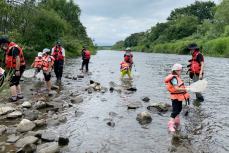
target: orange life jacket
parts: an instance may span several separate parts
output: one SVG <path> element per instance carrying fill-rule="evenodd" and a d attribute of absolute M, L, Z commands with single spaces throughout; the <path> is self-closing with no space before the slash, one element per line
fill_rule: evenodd
<path fill-rule="evenodd" d="M 130 69 L 129 68 L 129 63 L 128 63 L 124 61 L 120 63 L 121 67 L 120 66 L 121 71 L 126 70 Z"/>
<path fill-rule="evenodd" d="M 190 72 L 195 74 L 199 74 L 201 69 L 201 64 L 197 61 L 197 57 L 200 53 L 199 50 L 198 52 L 194 52 L 192 58 L 190 68 Z"/>
<path fill-rule="evenodd" d="M 36 57 L 34 63 L 34 68 L 41 68 L 43 63 L 43 61 L 42 57 Z"/>
<path fill-rule="evenodd" d="M 12 53 L 12 49 L 15 47 L 18 48 L 19 52 L 20 62 L 20 66 L 25 65 L 25 62 L 23 53 L 22 48 L 19 47 L 16 43 L 12 42 L 10 42 L 8 48 L 6 52 L 6 56 L 5 60 L 6 68 L 9 69 L 13 68 L 14 70 L 16 67 L 16 59 L 17 58 L 13 57 Z M 10 54 L 11 51 L 11 56 Z"/>
<path fill-rule="evenodd" d="M 166 85 L 167 89 L 170 93 L 170 99 L 174 100 L 177 99 L 179 101 L 187 100 L 190 96 L 187 92 L 183 92 L 177 91 L 173 85 L 171 84 L 171 80 L 175 77 L 177 79 L 178 83 L 178 87 L 183 88 L 185 88 L 184 84 L 180 77 L 176 76 L 178 75 L 169 74 L 165 79 L 164 81 Z"/>
<path fill-rule="evenodd" d="M 55 58 L 49 55 L 45 56 L 42 58 L 42 68 L 45 72 L 46 71 L 48 70 L 50 65 L 53 66 L 55 59 Z M 52 61 L 49 61 L 50 60 Z"/>
<path fill-rule="evenodd" d="M 85 53 L 85 57 L 86 59 L 90 59 L 90 57 L 91 55 L 89 50 L 86 50 Z"/>
<path fill-rule="evenodd" d="M 54 60 L 64 60 L 64 57 L 62 51 L 62 47 L 59 47 L 55 46 L 54 49 L 52 56 L 56 59 Z"/>

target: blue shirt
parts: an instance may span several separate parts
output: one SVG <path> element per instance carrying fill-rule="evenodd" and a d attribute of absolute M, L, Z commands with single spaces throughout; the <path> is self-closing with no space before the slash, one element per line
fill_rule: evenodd
<path fill-rule="evenodd" d="M 176 77 L 173 77 L 171 81 L 171 83 L 173 86 L 177 86 L 178 84 L 178 79 L 177 81 Z"/>

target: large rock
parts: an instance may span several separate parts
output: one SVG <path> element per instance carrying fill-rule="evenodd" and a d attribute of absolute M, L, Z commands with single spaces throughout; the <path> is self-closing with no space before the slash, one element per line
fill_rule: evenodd
<path fill-rule="evenodd" d="M 52 142 L 58 139 L 58 134 L 52 131 L 43 131 L 41 137 L 42 140 L 48 142 Z"/>
<path fill-rule="evenodd" d="M 73 104 L 80 103 L 84 102 L 83 101 L 83 98 L 81 96 L 77 96 L 73 98 L 72 97 L 71 101 Z"/>
<path fill-rule="evenodd" d="M 14 119 L 12 118 L 17 118 L 22 116 L 22 112 L 20 111 L 14 111 L 14 112 L 7 114 L 7 118 Z"/>
<path fill-rule="evenodd" d="M 45 126 L 46 125 L 46 121 L 43 119 L 39 120 L 35 120 L 34 123 L 35 123 L 37 127 Z"/>
<path fill-rule="evenodd" d="M 20 132 L 25 132 L 30 131 L 34 129 L 36 125 L 31 121 L 26 119 L 23 119 L 17 126 L 17 131 Z"/>
<path fill-rule="evenodd" d="M 37 148 L 36 152 L 39 153 L 56 153 L 60 151 L 58 150 L 60 150 L 57 142 L 50 142 L 52 143 L 48 143 L 42 144 L 37 146 Z"/>
<path fill-rule="evenodd" d="M 14 135 L 16 134 L 11 134 L 13 135 L 9 135 L 7 141 L 5 142 L 10 143 L 14 143 L 21 137 Z"/>
<path fill-rule="evenodd" d="M 2 106 L 4 107 L 0 107 L 0 115 L 3 115 L 14 111 L 16 109 L 10 106 Z"/>
<path fill-rule="evenodd" d="M 152 118 L 150 114 L 151 113 L 146 112 L 142 112 L 138 114 L 136 120 L 140 122 L 139 123 L 143 125 L 146 124 L 151 123 L 152 122 Z"/>
<path fill-rule="evenodd" d="M 34 108 L 37 109 L 41 109 L 46 107 L 47 106 L 46 102 L 40 101 L 39 101 L 35 103 Z"/>
<path fill-rule="evenodd" d="M 36 145 L 32 144 L 27 144 L 25 145 L 16 152 L 18 153 L 34 153 L 36 150 Z"/>
<path fill-rule="evenodd" d="M 0 136 L 6 132 L 7 128 L 8 127 L 4 125 L 0 125 Z"/>
<path fill-rule="evenodd" d="M 137 101 L 138 102 L 132 102 L 127 105 L 128 109 L 136 109 L 142 107 L 142 103 Z"/>
<path fill-rule="evenodd" d="M 39 114 L 39 111 L 37 110 L 25 110 L 23 113 L 25 119 L 27 119 L 33 121 L 37 119 Z"/>
<path fill-rule="evenodd" d="M 28 144 L 35 144 L 38 140 L 38 138 L 33 136 L 29 136 L 25 137 L 21 139 L 19 139 L 16 143 L 16 147 L 21 148 Z"/>
<path fill-rule="evenodd" d="M 151 111 L 153 111 L 166 112 L 170 109 L 168 108 L 172 108 L 170 107 L 172 106 L 165 103 L 163 103 L 159 102 L 161 103 L 155 103 L 148 106 L 147 109 Z"/>
<path fill-rule="evenodd" d="M 30 102 L 29 101 L 25 101 L 22 105 L 23 108 L 30 108 L 32 106 Z"/>

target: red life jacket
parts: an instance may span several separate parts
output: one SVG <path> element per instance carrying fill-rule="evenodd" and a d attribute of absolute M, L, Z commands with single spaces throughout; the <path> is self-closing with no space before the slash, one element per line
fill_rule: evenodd
<path fill-rule="evenodd" d="M 85 53 L 85 57 L 86 59 L 90 59 L 91 54 L 89 50 L 86 50 Z"/>
<path fill-rule="evenodd" d="M 183 92 L 177 91 L 173 85 L 172 85 L 170 81 L 171 81 L 175 76 L 178 82 L 178 87 L 183 88 L 185 88 L 184 84 L 180 77 L 176 76 L 178 75 L 169 74 L 165 79 L 164 81 L 166 85 L 167 89 L 170 93 L 170 99 L 174 100 L 177 99 L 178 101 L 182 101 L 187 99 L 191 96 L 186 92 Z"/>
<path fill-rule="evenodd" d="M 44 71 L 47 71 L 48 70 L 50 65 L 53 66 L 55 59 L 55 58 L 49 55 L 45 56 L 42 58 L 42 67 Z M 52 59 L 51 60 L 51 61 L 48 60 Z"/>
<path fill-rule="evenodd" d="M 64 60 L 64 57 L 62 51 L 62 47 L 59 47 L 55 46 L 54 49 L 52 56 L 56 59 L 54 60 Z"/>
<path fill-rule="evenodd" d="M 195 51 L 193 54 L 190 67 L 190 72 L 195 74 L 199 74 L 201 69 L 201 65 L 197 60 L 197 56 L 201 53 L 199 51 Z"/>
<path fill-rule="evenodd" d="M 43 63 L 43 61 L 42 57 L 36 57 L 34 63 L 34 68 L 41 68 Z"/>
<path fill-rule="evenodd" d="M 14 70 L 16 67 L 16 59 L 14 56 L 13 58 L 12 51 L 11 49 L 15 47 L 18 48 L 19 52 L 20 62 L 20 66 L 25 65 L 25 62 L 23 53 L 22 48 L 19 47 L 16 43 L 12 42 L 10 42 L 8 48 L 6 52 L 6 56 L 5 60 L 6 68 L 9 69 L 13 68 Z M 10 54 L 11 51 L 11 56 Z"/>

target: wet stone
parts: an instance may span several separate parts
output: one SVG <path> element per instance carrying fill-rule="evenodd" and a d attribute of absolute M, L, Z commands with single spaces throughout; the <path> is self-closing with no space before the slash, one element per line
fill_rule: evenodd
<path fill-rule="evenodd" d="M 32 144 L 27 144 L 22 147 L 24 148 L 20 148 L 17 152 L 18 153 L 34 153 L 36 150 L 36 145 Z"/>
<path fill-rule="evenodd" d="M 81 96 L 77 96 L 71 99 L 71 103 L 75 104 L 78 103 L 82 103 L 83 102 L 83 98 Z"/>
<path fill-rule="evenodd" d="M 59 152 L 59 147 L 57 142 L 50 142 L 52 143 L 47 143 L 39 145 L 37 147 L 36 153 L 55 153 Z"/>
<path fill-rule="evenodd" d="M 23 119 L 17 126 L 17 131 L 20 132 L 25 132 L 30 131 L 34 129 L 36 125 L 31 121 L 26 119 Z"/>
<path fill-rule="evenodd" d="M 40 101 L 39 101 L 35 103 L 34 108 L 37 109 L 41 109 L 46 107 L 47 106 L 46 102 Z"/>
<path fill-rule="evenodd" d="M 58 139 L 58 144 L 61 146 L 68 145 L 69 141 L 69 138 L 62 136 L 61 135 Z"/>
<path fill-rule="evenodd" d="M 39 114 L 39 111 L 35 110 L 26 110 L 23 112 L 24 118 L 25 119 L 27 119 L 32 121 L 37 119 Z"/>
<path fill-rule="evenodd" d="M 148 102 L 150 101 L 150 98 L 148 97 L 142 97 L 141 99 L 143 100 L 141 101 Z"/>
<path fill-rule="evenodd" d="M 43 119 L 39 120 L 35 120 L 34 123 L 35 123 L 37 127 L 45 126 L 46 125 L 46 121 Z"/>
<path fill-rule="evenodd" d="M 22 107 L 25 108 L 30 108 L 32 106 L 30 102 L 29 101 L 25 101 L 24 103 L 23 101 Z"/>
<path fill-rule="evenodd" d="M 21 139 L 19 139 L 16 143 L 16 147 L 21 148 L 28 144 L 33 144 L 37 142 L 38 140 L 38 138 L 33 136 L 28 136 L 26 137 L 25 137 Z"/>
<path fill-rule="evenodd" d="M 132 91 L 137 91 L 137 88 L 136 87 L 132 87 L 125 90 Z"/>
<path fill-rule="evenodd" d="M 84 78 L 84 75 L 80 74 L 76 76 L 78 77 L 76 78 Z"/>
<path fill-rule="evenodd" d="M 56 133 L 52 131 L 43 131 L 42 136 L 41 134 L 41 139 L 44 141 L 48 142 L 52 142 L 56 140 L 57 140 L 58 136 L 57 133 Z"/>
<path fill-rule="evenodd" d="M 153 111 L 158 110 L 156 111 L 163 112 L 167 112 L 171 106 L 172 105 L 170 105 L 163 103 L 154 103 L 156 104 L 152 104 L 147 107 L 148 110 Z"/>
<path fill-rule="evenodd" d="M 107 125 L 111 127 L 115 127 L 115 122 L 111 121 L 110 121 L 106 123 L 108 124 Z"/>
<path fill-rule="evenodd" d="M 22 116 L 22 112 L 20 111 L 15 111 L 13 112 L 8 114 L 7 117 L 7 118 L 12 119 L 17 118 Z"/>
<path fill-rule="evenodd" d="M 146 112 L 142 112 L 138 114 L 136 120 L 139 121 L 140 124 L 145 125 L 143 124 L 148 124 L 152 122 L 152 118 L 150 114 L 151 113 Z"/>
<path fill-rule="evenodd" d="M 4 125 L 0 125 L 0 136 L 6 132 L 7 128 L 8 127 Z"/>
<path fill-rule="evenodd" d="M 142 107 L 142 103 L 140 102 L 131 102 L 133 103 L 129 103 L 127 106 L 128 109 L 136 109 Z"/>
<path fill-rule="evenodd" d="M 3 115 L 14 111 L 16 109 L 10 106 L 2 106 L 4 107 L 0 107 L 0 115 Z"/>
<path fill-rule="evenodd" d="M 19 140 L 20 137 L 15 135 L 16 134 L 11 134 L 13 135 L 9 135 L 7 141 L 5 142 L 10 143 L 14 143 L 18 140 Z"/>

